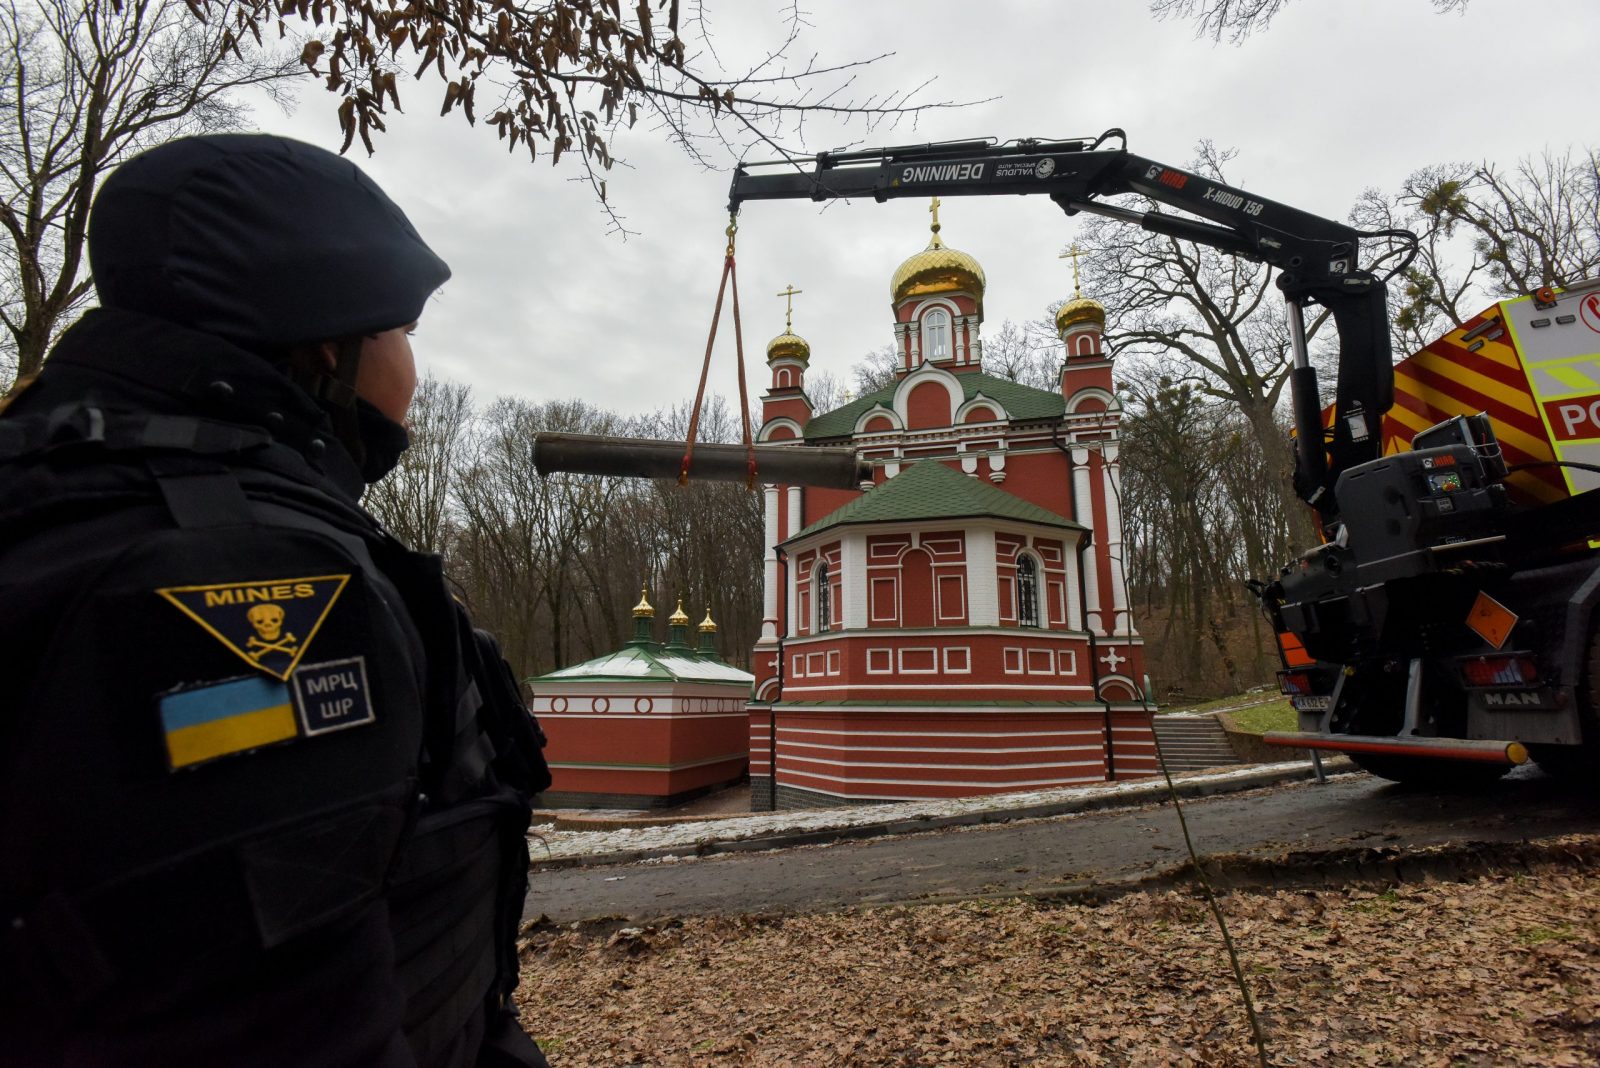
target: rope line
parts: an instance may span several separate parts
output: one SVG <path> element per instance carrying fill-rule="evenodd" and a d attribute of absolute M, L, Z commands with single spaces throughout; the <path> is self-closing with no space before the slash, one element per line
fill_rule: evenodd
<path fill-rule="evenodd" d="M 748 400 L 742 337 L 742 320 L 738 295 L 735 253 L 736 219 L 730 215 L 722 276 L 720 280 L 698 385 L 686 435 L 685 451 L 677 481 L 680 486 L 687 483 L 698 433 L 698 429 L 724 297 L 731 281 L 737 368 L 743 441 L 747 456 L 747 488 L 753 491 L 756 487 L 757 468 Z"/>

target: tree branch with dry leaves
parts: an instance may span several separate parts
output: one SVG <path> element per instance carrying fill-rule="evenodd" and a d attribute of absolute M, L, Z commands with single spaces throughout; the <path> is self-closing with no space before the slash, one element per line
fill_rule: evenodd
<path fill-rule="evenodd" d="M 371 0 L 185 0 L 199 18 L 226 31 L 231 44 L 314 31 L 300 59 L 336 98 L 345 151 L 358 139 L 370 154 L 390 112 L 421 78 L 442 86 L 439 112 L 490 128 L 509 151 L 548 157 L 554 166 L 571 153 L 602 203 L 609 204 L 604 174 L 614 165 L 616 134 L 647 120 L 703 166 L 714 166 L 705 149 L 711 145 L 737 156 L 756 145 L 794 156 L 808 116 L 859 120 L 868 128 L 959 104 L 918 99 L 926 85 L 855 97 L 859 72 L 884 55 L 829 64 L 800 54 L 808 26 L 797 4 L 788 7 L 779 42 L 753 62 L 729 70 L 714 46 L 704 5 L 696 3 L 689 19 L 680 18 L 679 0 L 641 0 L 630 8 L 615 0 L 553 0 L 533 6 L 502 0 L 415 0 L 403 5 Z M 611 211 L 613 228 L 626 232 L 619 217 Z"/>
<path fill-rule="evenodd" d="M 222 47 L 223 30 L 196 24 L 179 0 L 5 0 L 0 5 L 0 195 L 0 356 L 9 377 L 37 372 L 54 337 L 80 310 L 92 290 L 84 255 L 89 211 L 100 177 L 119 161 L 150 146 L 185 134 L 241 129 L 246 113 L 234 94 L 248 87 L 260 87 L 279 100 L 298 69 L 292 55 L 247 46 Z"/>

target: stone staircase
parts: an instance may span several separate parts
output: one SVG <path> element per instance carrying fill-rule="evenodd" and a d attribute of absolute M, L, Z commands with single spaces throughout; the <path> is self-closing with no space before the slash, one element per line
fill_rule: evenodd
<path fill-rule="evenodd" d="M 1158 715 L 1153 718 L 1153 725 L 1162 756 L 1170 773 L 1245 763 L 1235 753 L 1219 720 L 1213 715 L 1187 715 L 1181 714 Z"/>

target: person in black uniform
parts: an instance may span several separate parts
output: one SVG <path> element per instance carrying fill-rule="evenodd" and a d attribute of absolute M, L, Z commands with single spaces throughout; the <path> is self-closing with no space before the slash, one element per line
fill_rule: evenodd
<path fill-rule="evenodd" d="M 516 936 L 526 885 L 530 798 L 550 782 L 538 730 L 498 649 L 449 595 L 438 558 L 409 552 L 358 505 L 365 486 L 390 471 L 408 441 L 402 424 L 417 379 L 407 334 L 449 271 L 384 193 L 351 162 L 300 142 L 255 134 L 182 139 L 128 160 L 103 184 L 90 219 L 89 255 L 100 304 L 64 334 L 40 374 L 0 412 L 0 891 L 0 1065 L 543 1065 L 537 1046 L 516 1026 Z"/>

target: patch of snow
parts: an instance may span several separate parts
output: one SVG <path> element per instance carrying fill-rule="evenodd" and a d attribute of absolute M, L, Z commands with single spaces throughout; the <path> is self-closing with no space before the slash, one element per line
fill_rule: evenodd
<path fill-rule="evenodd" d="M 555 831 L 541 835 L 551 857 L 593 857 L 612 853 L 644 850 L 693 848 L 703 842 L 741 840 L 788 833 L 856 827 L 865 825 L 1014 810 L 1090 797 L 1128 793 L 1162 783 L 1161 777 L 983 796 L 803 810 L 771 812 L 673 824 L 602 831 Z M 1184 782 L 1224 783 L 1274 769 L 1310 766 L 1307 760 L 1271 765 L 1253 765 L 1186 778 Z"/>
<path fill-rule="evenodd" d="M 680 678 L 694 678 L 712 680 L 722 680 L 749 683 L 753 682 L 753 675 L 730 665 L 679 657 L 661 656 L 657 661 L 661 666 Z"/>
<path fill-rule="evenodd" d="M 590 676 L 649 676 L 651 669 L 650 661 L 625 653 L 617 653 L 605 658 L 584 663 L 550 673 L 544 678 L 576 678 Z"/>

